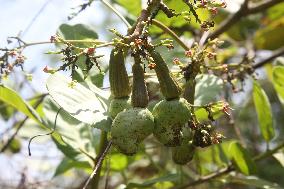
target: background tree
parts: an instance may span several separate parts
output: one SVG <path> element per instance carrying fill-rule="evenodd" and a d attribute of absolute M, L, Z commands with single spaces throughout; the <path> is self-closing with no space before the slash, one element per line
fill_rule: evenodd
<path fill-rule="evenodd" d="M 239 5 L 219 0 L 202 0 L 198 1 L 182 0 L 165 0 L 133 1 L 121 0 L 107 1 L 103 0 L 97 1 L 82 1 L 68 17 L 68 21 L 57 26 L 57 32 L 52 33 L 49 40 L 30 42 L 24 38 L 51 2 L 46 1 L 27 27 L 19 34 L 8 38 L 6 43 L 1 43 L 0 54 L 0 74 L 1 79 L 0 94 L 2 124 L 0 149 L 3 160 L 20 158 L 15 170 L 8 169 L 5 161 L 1 161 L 1 187 L 12 188 L 190 188 L 282 188 L 284 184 L 282 178 L 284 157 L 283 152 L 283 97 L 284 61 L 282 56 L 284 52 L 282 36 L 284 5 L 281 0 L 245 0 Z M 145 112 L 147 107 L 152 113 L 156 124 L 153 135 L 147 137 L 151 128 L 146 132 L 142 127 L 140 145 L 133 146 L 136 135 L 132 139 L 129 127 L 137 128 L 139 117 L 135 117 L 136 124 L 130 124 L 118 134 L 113 119 L 117 116 L 112 114 L 114 99 L 126 98 L 123 103 Z M 190 113 L 185 122 L 178 120 L 183 112 L 177 113 L 171 103 L 182 104 Z M 50 60 L 44 64 L 38 64 L 28 52 L 36 52 L 36 60 L 43 52 L 37 52 L 38 48 L 46 44 L 44 60 Z M 161 116 L 166 105 L 153 111 L 153 107 L 165 97 L 164 103 L 169 105 L 171 112 Z M 167 135 L 177 128 L 182 135 L 174 135 L 174 143 L 160 134 L 169 128 Z M 117 67 L 111 68 L 111 62 L 123 62 L 125 57 L 126 72 Z M 100 18 L 104 21 L 94 27 L 90 24 L 83 23 L 86 18 L 92 20 Z M 55 156 L 56 162 L 50 164 L 42 171 L 51 157 L 44 158 L 43 151 Z M 111 49 L 121 52 L 119 60 L 109 58 Z M 41 157 L 39 166 L 29 161 L 37 155 Z M 131 106 L 129 101 L 130 91 L 125 84 L 129 80 L 132 85 Z M 158 116 L 162 117 L 161 130 L 157 130 Z M 6 177 L 6 173 L 16 174 L 13 181 Z M 117 77 L 112 77 L 115 70 L 119 70 Z M 43 75 L 48 80 L 38 80 Z M 144 85 L 144 78 L 147 86 L 147 94 Z M 121 144 L 115 137 L 123 139 Z M 44 23 L 43 27 L 48 29 L 48 24 Z M 133 74 L 131 69 L 135 59 Z M 174 127 L 170 127 L 175 119 Z M 31 157 L 26 157 L 28 152 Z"/>

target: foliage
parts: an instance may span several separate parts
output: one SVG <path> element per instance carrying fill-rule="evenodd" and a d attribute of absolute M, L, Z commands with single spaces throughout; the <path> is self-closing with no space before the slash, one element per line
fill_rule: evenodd
<path fill-rule="evenodd" d="M 100 2 L 116 14 L 128 28 L 126 35 L 115 29 L 110 29 L 112 41 L 101 41 L 95 29 L 82 23 L 73 25 L 65 22 L 58 27 L 57 34 L 51 37 L 48 43 L 55 44 L 56 51 L 48 51 L 49 56 L 61 56 L 60 66 L 45 67 L 42 74 L 49 74 L 46 84 L 48 94 L 37 94 L 33 100 L 25 100 L 21 90 L 13 90 L 4 84 L 6 79 L 19 67 L 23 70 L 23 65 L 28 63 L 23 50 L 29 46 L 38 45 L 43 43 L 28 43 L 17 37 L 9 38 L 19 44 L 15 48 L 0 48 L 0 113 L 4 121 L 12 120 L 20 112 L 26 116 L 23 120 L 14 124 L 15 134 L 0 145 L 2 154 L 7 151 L 18 154 L 27 137 L 16 136 L 20 130 L 27 129 L 28 133 L 36 125 L 40 126 L 40 131 L 50 131 L 51 139 L 63 156 L 56 168 L 52 179 L 64 177 L 69 173 L 82 171 L 79 185 L 94 189 L 104 187 L 106 182 L 108 188 L 163 188 L 180 189 L 198 185 L 202 188 L 240 188 L 246 185 L 252 188 L 284 188 L 283 180 L 275 183 L 275 175 L 281 177 L 283 172 L 283 143 L 281 126 L 283 118 L 284 88 L 284 65 L 281 58 L 273 62 L 275 58 L 284 54 L 282 35 L 283 25 L 283 2 L 275 0 L 252 2 L 246 1 L 235 14 L 227 11 L 225 2 L 221 0 L 163 0 L 149 0 L 142 7 L 143 1 L 114 0 L 109 2 L 102 0 Z M 110 63 L 103 64 L 103 56 L 109 57 L 108 53 L 102 54 L 99 48 L 114 49 L 110 57 L 115 57 L 119 51 L 120 60 L 122 68 L 109 70 Z M 186 158 L 185 165 L 177 165 L 171 158 L 172 151 L 180 153 L 175 156 L 180 158 L 187 146 L 190 146 L 190 158 Z M 262 165 L 271 161 L 271 156 L 280 163 L 274 164 L 276 172 L 272 175 L 261 170 Z M 118 99 L 126 101 L 118 108 L 123 111 L 116 116 L 110 113 L 110 104 Z M 94 1 L 91 0 L 80 6 L 79 12 L 73 13 L 71 19 L 87 9 Z M 259 56 L 264 49 L 274 50 L 269 57 L 259 61 Z M 157 131 L 158 118 L 168 122 Z M 133 63 L 133 74 L 124 64 L 125 60 L 126 64 Z M 129 99 L 129 88 L 120 86 L 129 86 L 127 82 L 131 81 L 132 92 Z M 261 68 L 269 63 L 271 67 L 266 67 L 267 79 Z M 160 101 L 168 105 L 159 109 Z M 171 138 L 171 143 L 161 141 L 167 139 Z M 129 108 L 130 101 L 134 108 Z M 69 77 L 63 71 L 70 73 Z M 123 117 L 123 122 L 117 118 Z M 175 115 L 173 111 L 180 112 Z"/>

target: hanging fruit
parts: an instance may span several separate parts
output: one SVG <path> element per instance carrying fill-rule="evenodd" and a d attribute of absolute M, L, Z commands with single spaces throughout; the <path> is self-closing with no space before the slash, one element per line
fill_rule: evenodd
<path fill-rule="evenodd" d="M 155 127 L 154 134 L 157 139 L 163 144 L 166 146 L 172 146 L 170 147 L 178 146 L 181 144 L 182 136 L 182 129 L 187 122 L 190 118 L 190 111 L 189 106 L 186 100 L 182 98 L 178 98 L 180 99 L 170 100 L 172 101 L 163 100 L 156 104 L 152 112 L 155 119 Z"/>
<path fill-rule="evenodd" d="M 129 83 L 129 81 L 126 69 L 125 64 L 123 53 L 123 51 L 115 48 L 111 51 L 109 63 L 109 78 L 111 94 L 115 97 L 113 98 L 124 98 L 129 96 L 131 91 Z"/>
<path fill-rule="evenodd" d="M 128 77 L 126 69 L 124 60 L 123 51 L 115 48 L 111 51 L 109 63 L 109 77 L 110 87 L 111 93 L 113 97 L 110 104 L 109 111 L 110 116 L 114 119 L 119 112 L 123 111 L 123 110 L 131 107 L 130 105 L 129 96 L 131 91 Z"/>
<path fill-rule="evenodd" d="M 132 100 L 132 105 L 133 107 L 122 112 L 118 113 L 113 122 L 111 129 L 111 135 L 114 146 L 122 153 L 127 155 L 131 155 L 135 154 L 139 150 L 139 146 L 143 140 L 153 132 L 154 126 L 154 118 L 152 114 L 146 107 L 148 103 L 148 95 L 145 82 L 143 69 L 141 66 L 141 61 L 139 55 L 134 55 L 135 62 L 132 68 L 133 73 L 133 77 Z"/>
<path fill-rule="evenodd" d="M 181 145 L 182 137 L 182 130 L 185 124 L 191 119 L 191 115 L 190 106 L 188 102 L 183 98 L 179 98 L 181 90 L 174 78 L 171 76 L 170 71 L 167 65 L 161 55 L 153 49 L 149 50 L 150 55 L 153 59 L 155 64 L 156 64 L 154 68 L 158 79 L 160 84 L 160 88 L 163 95 L 165 99 L 156 104 L 152 112 L 155 119 L 155 124 L 154 135 L 163 145 L 173 147 Z"/>
<path fill-rule="evenodd" d="M 114 119 L 118 113 L 124 111 L 122 110 L 131 108 L 131 102 L 129 98 L 130 97 L 126 97 L 124 98 L 120 98 L 116 99 L 116 98 L 111 100 L 109 108 L 109 113 L 111 117 L 112 118 Z"/>
<path fill-rule="evenodd" d="M 162 57 L 158 52 L 153 49 L 152 48 L 149 52 L 154 61 L 155 64 L 154 69 L 155 71 L 160 84 L 160 88 L 162 93 L 166 100 L 170 100 L 174 99 L 179 98 L 179 97 L 181 93 L 181 89 L 178 84 L 172 76 L 168 67 L 166 63 Z"/>
<path fill-rule="evenodd" d="M 172 157 L 173 161 L 177 164 L 183 165 L 186 164 L 192 160 L 194 155 L 195 148 L 193 144 L 189 143 L 188 144 L 184 144 L 180 146 L 174 147 L 172 150 Z"/>
<path fill-rule="evenodd" d="M 194 155 L 195 150 L 195 146 L 192 143 L 192 139 L 193 135 L 188 125 L 186 124 L 182 131 L 183 135 L 182 138 L 182 142 L 180 146 L 174 147 L 172 149 L 172 160 L 177 164 L 182 165 L 186 164 L 192 160 Z"/>

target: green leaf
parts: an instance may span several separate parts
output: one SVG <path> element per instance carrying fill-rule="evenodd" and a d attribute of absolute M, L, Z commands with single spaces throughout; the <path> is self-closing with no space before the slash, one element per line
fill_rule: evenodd
<path fill-rule="evenodd" d="M 120 171 L 125 169 L 128 165 L 128 161 L 126 156 L 122 154 L 112 154 L 111 157 L 110 162 L 110 166 L 112 170 L 116 171 Z"/>
<path fill-rule="evenodd" d="M 280 57 L 276 58 L 273 62 L 273 65 L 278 66 L 282 66 L 283 68 L 284 64 L 284 57 Z"/>
<path fill-rule="evenodd" d="M 19 111 L 23 113 L 30 118 L 34 120 L 41 125 L 43 125 L 42 119 L 40 117 L 37 113 L 35 109 L 23 99 L 19 96 L 17 92 L 2 85 L 0 85 L 0 100 L 9 105 L 13 107 Z"/>
<path fill-rule="evenodd" d="M 243 185 L 253 186 L 258 188 L 267 189 L 283 189 L 278 184 L 267 181 L 254 176 L 240 177 L 234 176 L 228 177 L 226 181 L 230 183 L 242 184 Z"/>
<path fill-rule="evenodd" d="M 284 46 L 284 40 L 278 40 L 284 38 L 284 31 L 283 33 L 284 27 L 284 16 L 282 16 L 282 17 L 269 23 L 267 26 L 263 27 L 256 32 L 254 36 L 254 40 L 255 46 L 259 49 L 265 49 L 274 50 Z"/>
<path fill-rule="evenodd" d="M 21 149 L 21 143 L 19 139 L 15 138 L 14 138 L 10 144 L 8 148 L 9 151 L 15 154 L 15 153 L 19 153 Z"/>
<path fill-rule="evenodd" d="M 70 87 L 71 79 L 64 76 L 58 73 L 51 75 L 48 79 L 47 84 L 47 88 L 50 94 L 54 101 L 72 116 L 82 122 L 92 125 L 96 127 L 102 123 L 109 123 L 108 119 L 107 110 L 107 104 L 109 96 L 109 92 L 104 91 L 98 88 L 94 85 L 92 85 L 92 91 L 77 82 L 74 87 Z M 107 128 L 104 129 L 108 130 Z"/>
<path fill-rule="evenodd" d="M 68 40 L 76 40 L 93 39 L 97 39 L 98 37 L 97 33 L 91 28 L 83 24 L 70 25 L 66 24 L 62 24 L 59 28 L 57 32 L 57 33 L 65 39 Z M 76 46 L 82 46 L 80 47 L 86 46 L 90 46 L 90 43 L 82 44 L 84 43 L 75 43 Z"/>
<path fill-rule="evenodd" d="M 179 175 L 177 174 L 170 174 L 160 177 L 150 180 L 144 182 L 140 184 L 141 183 L 129 183 L 126 187 L 125 189 L 138 188 L 148 188 L 157 183 L 164 182 L 173 182 L 178 180 L 179 179 Z"/>
<path fill-rule="evenodd" d="M 193 28 L 192 27 L 200 29 L 200 24 L 197 23 L 195 18 L 192 13 L 189 16 L 191 20 L 191 22 L 190 23 L 186 21 L 181 17 L 175 17 L 169 18 L 161 11 L 159 11 L 159 13 L 156 17 L 155 19 L 159 20 L 161 22 L 171 28 L 173 28 L 174 32 L 177 27 L 176 32 L 178 35 L 182 35 L 189 31 L 189 28 Z M 176 0 L 168 0 L 164 2 L 169 8 L 175 10 L 176 13 L 179 14 L 183 12 L 189 12 L 189 7 L 183 2 L 181 0 L 178 4 Z M 197 9 L 196 12 L 198 15 L 200 20 L 203 21 L 207 20 L 210 16 L 210 12 L 205 9 Z M 163 33 L 161 29 L 155 26 L 150 28 L 151 33 Z"/>
<path fill-rule="evenodd" d="M 224 101 L 218 101 L 214 103 L 211 103 L 213 104 L 209 107 L 211 107 L 211 113 L 213 117 L 213 119 L 217 119 L 223 115 L 224 115 L 223 107 L 224 105 Z M 209 120 L 208 117 L 209 114 L 208 113 L 206 110 L 207 109 L 201 108 L 197 108 L 199 109 L 195 110 L 195 114 L 198 120 L 201 121 Z"/>
<path fill-rule="evenodd" d="M 255 162 L 254 162 L 249 154 L 246 149 L 242 147 L 239 143 L 235 141 L 236 142 L 232 142 L 229 147 L 229 153 L 234 164 L 239 171 L 246 175 L 250 175 L 256 173 L 256 167 Z"/>
<path fill-rule="evenodd" d="M 103 87 L 103 82 L 105 74 L 102 72 L 98 72 L 95 74 L 90 73 L 89 79 L 90 77 L 91 83 L 92 83 L 96 86 L 99 87 Z"/>
<path fill-rule="evenodd" d="M 116 0 L 116 2 L 122 6 L 131 14 L 135 16 L 138 16 L 142 9 L 141 4 L 141 0 L 136 0 L 129 2 L 129 0 Z"/>
<path fill-rule="evenodd" d="M 67 157 L 71 159 L 77 160 L 78 161 L 86 158 L 85 157 L 79 151 L 75 149 L 70 145 L 65 142 L 62 138 L 61 135 L 56 132 L 52 134 L 52 139 L 54 142 L 57 148 Z"/>
<path fill-rule="evenodd" d="M 264 138 L 267 142 L 271 140 L 274 136 L 275 134 L 273 126 L 273 120 L 269 100 L 264 91 L 259 84 L 255 81 L 254 80 L 253 93 L 253 98 L 256 110 L 258 116 L 258 120 L 261 132 Z"/>
<path fill-rule="evenodd" d="M 197 83 L 196 87 L 195 98 L 195 104 L 198 105 L 203 105 L 213 101 L 216 101 L 218 96 L 222 90 L 223 86 L 222 80 L 216 76 L 205 74 L 202 75 L 198 75 L 196 79 L 196 83 Z"/>
<path fill-rule="evenodd" d="M 279 153 L 274 153 L 273 156 L 284 168 L 284 153 L 282 152 L 277 152 Z"/>
<path fill-rule="evenodd" d="M 18 136 L 21 138 L 28 139 L 32 136 L 34 136 L 40 133 L 44 133 L 49 132 L 45 129 L 47 128 L 39 127 L 38 124 L 34 120 L 30 119 L 29 119 L 25 122 L 25 126 L 21 128 L 19 132 L 18 131 Z M 41 137 L 40 140 L 40 142 L 46 142 L 51 139 L 47 137 Z M 18 122 L 12 127 L 17 128 L 20 123 L 21 122 Z M 44 117 L 44 114 L 41 116 Z M 37 141 L 39 141 L 38 139 Z"/>
<path fill-rule="evenodd" d="M 91 169 L 91 166 L 86 162 L 81 162 L 75 161 L 66 157 L 63 158 L 63 159 L 57 167 L 55 172 L 53 176 L 55 177 L 59 175 L 63 174 L 71 169 L 75 168 L 80 169 Z"/>
<path fill-rule="evenodd" d="M 68 157 L 74 160 L 85 162 L 90 161 L 88 162 L 93 163 L 92 161 L 96 156 L 95 146 L 99 140 L 95 138 L 92 128 L 85 124 L 77 120 L 65 111 L 61 110 L 58 115 L 56 122 L 56 133 L 59 135 L 53 135 L 53 139 L 60 150 Z M 59 108 L 51 99 L 47 98 L 44 102 L 44 108 L 43 110 L 47 119 L 48 127 L 53 128 L 55 121 L 56 114 Z"/>
<path fill-rule="evenodd" d="M 269 63 L 265 65 L 264 64 L 264 68 L 266 72 L 267 77 L 269 81 L 273 81 L 273 65 Z"/>
<path fill-rule="evenodd" d="M 229 147 L 232 141 L 227 141 L 220 144 L 213 145 L 207 148 L 201 149 L 196 150 L 194 157 L 195 164 L 196 164 L 198 168 L 199 174 L 204 175 L 205 175 L 209 174 L 229 164 L 230 160 L 229 151 Z M 211 165 L 214 164 L 214 166 Z"/>
<path fill-rule="evenodd" d="M 93 67 L 88 73 L 87 75 L 84 74 L 81 68 L 77 68 L 72 76 L 73 80 L 75 80 L 80 83 L 84 85 L 86 83 L 88 85 L 95 85 L 97 87 L 103 87 L 103 83 L 105 74 L 103 71 L 101 72 L 96 68 L 98 67 Z M 86 86 L 89 88 L 91 87 Z M 86 76 L 88 77 L 85 77 Z"/>
<path fill-rule="evenodd" d="M 280 100 L 283 105 L 284 103 L 284 83 L 283 85 L 284 77 L 284 67 L 282 66 L 276 66 L 273 70 L 272 79 L 273 77 L 273 82 L 275 89 L 277 92 Z"/>
<path fill-rule="evenodd" d="M 270 18 L 271 20 L 275 20 L 281 18 L 284 14 L 284 3 L 280 3 L 268 9 L 267 14 L 269 19 Z"/>
<path fill-rule="evenodd" d="M 12 107 L 8 105 L 1 101 L 0 102 L 0 114 L 1 118 L 5 120 L 6 122 L 10 117 L 11 119 L 12 114 L 13 114 L 15 109 Z"/>

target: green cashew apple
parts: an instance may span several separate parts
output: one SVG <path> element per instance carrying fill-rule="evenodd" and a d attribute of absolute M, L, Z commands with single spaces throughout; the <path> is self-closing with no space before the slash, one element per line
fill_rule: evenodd
<path fill-rule="evenodd" d="M 163 144 L 170 147 L 180 146 L 182 142 L 182 131 L 184 126 L 191 118 L 191 113 L 189 103 L 183 98 L 178 98 L 178 99 L 167 101 L 168 100 L 163 100 L 156 104 L 152 112 L 155 119 L 155 125 L 154 134 L 157 139 Z"/>
<path fill-rule="evenodd" d="M 130 97 L 125 97 L 127 98 L 116 98 L 111 100 L 109 108 L 109 115 L 110 115 L 112 119 L 114 119 L 118 113 L 122 112 L 124 109 L 128 109 L 131 108 L 131 102 L 129 98 Z"/>
<path fill-rule="evenodd" d="M 153 100 L 149 102 L 147 108 L 152 112 L 156 104 L 159 103 L 159 100 Z"/>
<path fill-rule="evenodd" d="M 177 164 L 183 165 L 186 164 L 192 160 L 193 158 L 195 148 L 193 144 L 189 143 L 188 144 L 184 144 L 180 146 L 174 147 L 172 150 L 172 157 L 173 161 Z"/>
<path fill-rule="evenodd" d="M 139 144 L 148 136 L 153 132 L 154 126 L 154 118 L 151 112 L 146 108 L 133 107 L 122 112 L 118 113 L 113 121 L 111 129 L 111 135 L 114 146 L 122 153 L 127 155 L 131 155 L 135 154 L 138 150 Z"/>

